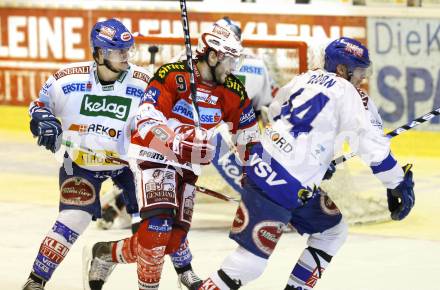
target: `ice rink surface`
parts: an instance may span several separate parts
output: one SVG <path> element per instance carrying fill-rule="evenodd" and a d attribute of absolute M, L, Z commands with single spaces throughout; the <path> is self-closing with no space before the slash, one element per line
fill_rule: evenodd
<path fill-rule="evenodd" d="M 334 259 L 315 289 L 338 290 L 397 290 L 440 289 L 438 278 L 440 268 L 440 157 L 407 157 L 401 158 L 397 157 L 401 163 L 410 161 L 414 163 L 416 202 L 416 206 L 410 216 L 404 221 L 351 227 L 348 241 Z M 40 243 L 56 218 L 58 197 L 57 164 L 52 155 L 37 146 L 27 133 L 6 133 L 2 131 L 2 137 L 7 134 L 8 138 L 1 138 L 0 165 L 0 230 L 3 234 L 0 240 L 0 256 L 3 261 L 0 265 L 0 289 L 6 290 L 20 289 L 30 271 Z M 218 268 L 225 256 L 235 248 L 234 242 L 228 239 L 228 227 L 232 221 L 236 205 L 225 203 L 210 203 L 200 202 L 196 204 L 193 230 L 189 234 L 190 245 L 194 256 L 193 267 L 201 277 L 206 277 Z M 98 230 L 93 223 L 76 243 L 47 286 L 46 290 L 82 290 L 81 250 L 85 244 L 103 240 L 113 240 L 129 236 L 129 230 L 105 231 Z M 293 233 L 283 235 L 265 271 L 261 278 L 241 289 L 283 289 L 291 269 L 305 246 L 306 238 Z M 119 265 L 103 289 L 137 289 L 136 270 L 135 265 Z M 167 257 L 163 273 L 160 289 L 171 290 L 178 289 L 176 275 Z M 371 175 L 367 179 L 375 179 Z"/>

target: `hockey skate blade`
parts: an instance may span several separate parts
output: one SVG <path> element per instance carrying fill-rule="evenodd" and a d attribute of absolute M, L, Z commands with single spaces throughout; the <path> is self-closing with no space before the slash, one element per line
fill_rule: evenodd
<path fill-rule="evenodd" d="M 93 258 L 92 250 L 94 244 L 88 244 L 83 247 L 82 256 L 82 270 L 83 286 L 84 290 L 91 290 L 89 283 L 89 271 L 91 266 L 91 262 Z"/>

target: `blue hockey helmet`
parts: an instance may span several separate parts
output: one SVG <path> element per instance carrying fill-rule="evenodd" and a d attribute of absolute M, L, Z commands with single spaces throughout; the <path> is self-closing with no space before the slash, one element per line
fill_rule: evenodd
<path fill-rule="evenodd" d="M 134 42 L 133 36 L 130 32 L 119 20 L 115 19 L 109 19 L 101 22 L 97 22 L 94 26 L 91 31 L 90 38 L 91 45 L 94 49 L 96 47 L 106 49 L 128 49 L 133 46 Z"/>
<path fill-rule="evenodd" d="M 327 71 L 335 73 L 337 65 L 342 64 L 346 66 L 348 70 L 349 74 L 351 74 L 358 68 L 367 70 L 366 69 L 370 67 L 371 62 L 369 56 L 368 49 L 356 40 L 350 38 L 344 37 L 335 40 L 328 45 L 325 50 L 325 63 L 324 67 Z"/>

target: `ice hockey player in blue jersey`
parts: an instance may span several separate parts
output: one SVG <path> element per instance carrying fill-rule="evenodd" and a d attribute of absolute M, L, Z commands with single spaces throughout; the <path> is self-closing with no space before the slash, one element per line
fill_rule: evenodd
<path fill-rule="evenodd" d="M 403 220 L 413 208 L 415 202 L 411 165 L 400 167 L 390 151 L 389 139 L 373 125 L 356 87 L 366 76 L 370 63 L 367 48 L 355 40 L 343 37 L 332 42 L 326 47 L 324 69 L 313 70 L 296 77 L 280 90 L 269 109 L 269 114 L 273 120 L 272 125 L 265 130 L 260 143 L 253 147 L 243 182 L 244 192 L 231 229 L 230 238 L 236 241 L 239 247 L 224 260 L 219 270 L 213 273 L 203 284 L 200 289 L 220 290 L 237 289 L 256 279 L 262 274 L 286 224 L 290 222 L 300 234 L 309 234 L 307 245 L 293 269 L 284 290 L 308 290 L 313 288 L 347 237 L 347 227 L 337 207 L 319 186 L 334 155 L 336 140 L 348 136 L 351 149 L 369 165 L 373 173 L 387 189 L 388 203 L 392 220 Z"/>

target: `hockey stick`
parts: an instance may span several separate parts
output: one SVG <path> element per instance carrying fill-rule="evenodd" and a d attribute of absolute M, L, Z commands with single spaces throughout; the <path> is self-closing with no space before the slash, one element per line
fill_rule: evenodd
<path fill-rule="evenodd" d="M 427 121 L 428 121 L 434 117 L 440 115 L 440 107 L 436 109 L 418 118 L 417 118 L 410 122 L 404 125 L 399 127 L 392 131 L 386 134 L 386 137 L 390 138 L 390 139 L 403 133 Z M 351 152 L 351 153 L 344 155 L 341 156 L 333 160 L 331 163 L 335 166 L 346 161 L 347 160 L 355 156 L 355 153 Z"/>
<path fill-rule="evenodd" d="M 198 128 L 200 128 L 199 113 L 199 109 L 197 103 L 196 96 L 196 86 L 194 72 L 191 43 L 190 40 L 189 22 L 188 20 L 186 4 L 186 0 L 180 0 L 181 16 L 184 35 L 186 53 L 187 65 L 189 70 L 190 76 L 190 92 L 192 101 L 192 105 L 194 113 L 194 125 Z"/>
<path fill-rule="evenodd" d="M 97 152 L 90 148 L 83 146 L 77 144 L 73 142 L 68 140 L 62 139 L 61 144 L 71 149 L 76 149 L 84 152 L 90 154 L 95 157 L 101 158 L 112 163 L 120 165 L 129 166 L 129 162 L 123 159 L 116 157 L 110 156 L 104 153 Z M 225 201 L 232 202 L 239 202 L 240 200 L 219 192 L 195 185 L 196 191 L 205 194 Z"/>

